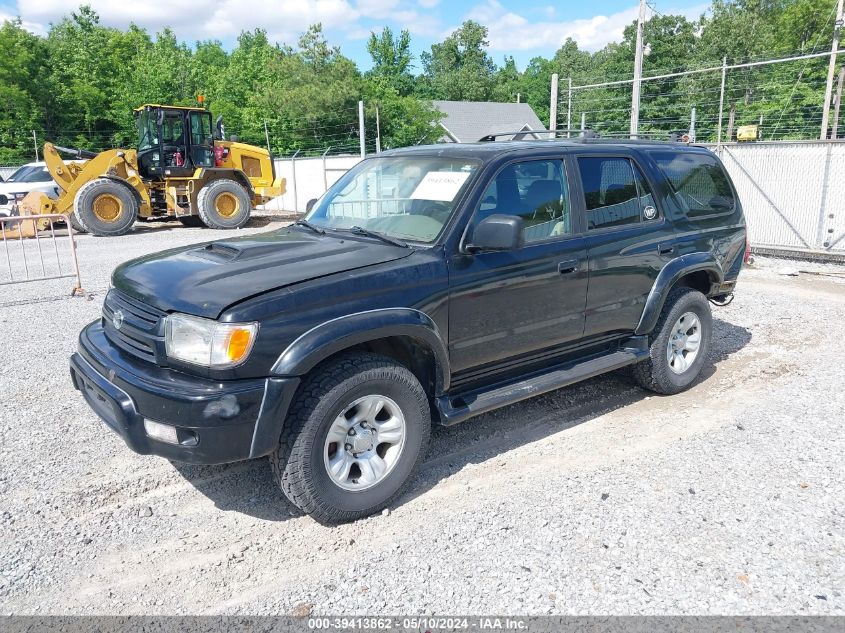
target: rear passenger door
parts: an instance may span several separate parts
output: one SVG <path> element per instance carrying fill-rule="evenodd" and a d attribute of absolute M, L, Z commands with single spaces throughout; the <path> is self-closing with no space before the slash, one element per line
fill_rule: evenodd
<path fill-rule="evenodd" d="M 642 314 L 647 297 L 660 270 L 673 255 L 672 234 L 655 197 L 653 186 L 638 161 L 627 155 L 590 154 L 577 156 L 577 165 L 587 226 L 586 235 L 589 265 L 589 284 L 586 303 L 584 337 L 633 332 Z"/>
<path fill-rule="evenodd" d="M 449 346 L 453 371 L 458 372 L 484 365 L 506 364 L 509 359 L 524 357 L 580 339 L 583 331 L 587 283 L 585 243 L 578 218 L 572 212 L 570 183 L 567 176 L 573 168 L 571 161 L 557 158 L 514 162 L 502 167 L 488 184 L 465 233 L 465 241 L 471 241 L 474 227 L 485 218 L 495 214 L 516 215 L 523 218 L 525 243 L 519 250 L 504 252 L 458 253 L 449 260 L 450 271 Z"/>

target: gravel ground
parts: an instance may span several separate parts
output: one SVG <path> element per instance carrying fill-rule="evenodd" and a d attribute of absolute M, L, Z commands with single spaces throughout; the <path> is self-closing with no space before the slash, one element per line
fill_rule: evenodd
<path fill-rule="evenodd" d="M 563 614 L 845 614 L 845 488 L 841 341 L 845 335 L 845 267 L 759 258 L 742 276 L 735 302 L 715 310 L 716 336 L 712 360 L 699 384 L 677 397 L 656 397 L 632 385 L 623 372 L 597 378 L 447 429 L 436 427 L 426 465 L 406 495 L 386 514 L 331 529 L 296 514 L 273 483 L 265 460 L 215 467 L 187 466 L 133 454 L 99 422 L 70 384 L 66 365 L 80 327 L 98 317 L 110 270 L 124 260 L 147 252 L 232 234 L 164 226 L 142 228 L 120 239 L 79 238 L 79 252 L 86 297 L 69 298 L 70 280 L 0 287 L 0 323 L 5 333 L 0 373 L 0 614 L 427 614 L 472 613 Z M 273 218 L 260 218 L 241 233 L 280 226 Z"/>

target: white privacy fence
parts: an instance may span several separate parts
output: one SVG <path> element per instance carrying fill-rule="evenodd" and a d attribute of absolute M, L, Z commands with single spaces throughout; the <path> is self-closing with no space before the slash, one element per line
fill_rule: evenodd
<path fill-rule="evenodd" d="M 780 253 L 797 252 L 845 257 L 845 141 L 793 141 L 788 142 L 734 143 L 711 148 L 720 156 L 736 187 L 745 212 L 751 245 L 755 248 Z"/>
<path fill-rule="evenodd" d="M 286 178 L 286 193 L 266 204 L 265 208 L 280 210 L 304 212 L 308 201 L 322 196 L 328 186 L 329 187 L 347 171 L 362 159 L 359 155 L 335 156 L 275 159 L 276 174 Z"/>

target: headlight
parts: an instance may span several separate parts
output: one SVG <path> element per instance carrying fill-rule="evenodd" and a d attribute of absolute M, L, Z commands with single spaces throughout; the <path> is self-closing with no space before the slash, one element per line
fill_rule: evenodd
<path fill-rule="evenodd" d="M 198 317 L 180 314 L 173 314 L 166 317 L 165 332 L 166 353 L 168 357 L 189 363 L 214 368 L 225 368 L 235 366 L 246 360 L 253 346 L 258 329 L 258 323 L 247 323 L 231 324 Z"/>

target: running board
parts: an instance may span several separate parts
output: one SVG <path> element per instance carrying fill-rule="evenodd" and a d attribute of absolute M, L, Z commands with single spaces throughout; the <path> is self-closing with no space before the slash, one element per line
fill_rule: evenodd
<path fill-rule="evenodd" d="M 649 353 L 646 337 L 635 337 L 627 342 L 626 346 L 620 350 L 586 360 L 559 365 L 540 373 L 535 373 L 522 380 L 494 387 L 489 390 L 476 390 L 452 396 L 441 396 L 435 401 L 439 411 L 442 425 L 451 426 L 467 419 L 523 400 L 538 395 L 611 371 L 636 363 L 648 357 Z"/>

